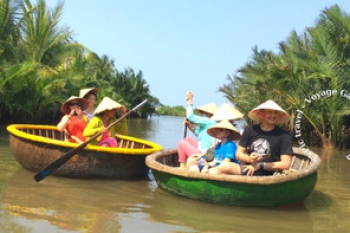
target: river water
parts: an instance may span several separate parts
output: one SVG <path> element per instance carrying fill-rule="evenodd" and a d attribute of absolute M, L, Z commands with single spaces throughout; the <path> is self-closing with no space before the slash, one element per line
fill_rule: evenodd
<path fill-rule="evenodd" d="M 63 178 L 50 176 L 37 184 L 33 178 L 34 173 L 23 169 L 12 156 L 8 141 L 9 136 L 4 125 L 0 127 L 0 232 L 90 232 L 150 232 L 154 233 L 195 232 L 325 232 L 350 232 L 350 178 L 349 174 L 350 162 L 346 157 L 350 151 L 324 151 L 312 148 L 322 159 L 317 186 L 311 194 L 302 204 L 290 207 L 270 208 L 253 208 L 229 206 L 193 200 L 169 194 L 158 188 L 151 174 L 146 178 L 135 180 L 87 180 Z M 149 119 L 130 119 L 129 124 L 129 135 L 138 137 L 161 144 L 165 148 L 175 148 L 176 143 L 184 136 L 183 119 L 178 117 L 153 117 Z"/>

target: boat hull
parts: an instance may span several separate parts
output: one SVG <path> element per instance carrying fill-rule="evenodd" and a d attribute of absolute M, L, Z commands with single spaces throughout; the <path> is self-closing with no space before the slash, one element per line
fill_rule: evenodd
<path fill-rule="evenodd" d="M 155 179 L 159 187 L 170 193 L 194 199 L 211 202 L 240 206 L 268 207 L 290 205 L 302 202 L 312 192 L 316 185 L 317 181 L 317 169 L 307 171 L 306 174 L 300 173 L 293 175 L 279 175 L 275 177 L 271 176 L 263 177 L 252 177 L 228 175 L 214 175 L 189 173 L 178 168 L 167 168 L 163 166 L 170 161 L 174 162 L 177 158 L 176 149 L 157 152 L 147 157 L 146 162 L 151 169 Z"/>
<path fill-rule="evenodd" d="M 145 148 L 106 148 L 88 145 L 85 149 L 81 150 L 68 161 L 54 172 L 53 175 L 78 178 L 110 178 L 125 179 L 141 177 L 147 174 L 149 170 L 145 163 L 145 157 L 150 153 L 161 150 L 160 146 L 154 143 L 130 137 L 122 136 L 120 137 L 134 144 L 146 146 Z M 57 159 L 78 145 L 75 143 L 65 142 L 45 137 L 32 135 L 32 134 L 22 132 L 14 132 L 24 126 L 18 126 L 14 129 L 10 129 L 10 145 L 12 153 L 21 166 L 26 169 L 37 172 L 44 168 Z M 55 133 L 51 135 L 58 134 L 53 127 L 45 127 Z"/>

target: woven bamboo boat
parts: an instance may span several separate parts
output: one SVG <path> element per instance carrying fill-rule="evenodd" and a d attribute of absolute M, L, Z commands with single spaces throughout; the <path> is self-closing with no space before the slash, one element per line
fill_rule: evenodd
<path fill-rule="evenodd" d="M 145 157 L 150 154 L 162 150 L 161 146 L 155 143 L 132 137 L 119 135 L 117 139 L 119 148 L 111 148 L 88 145 L 82 150 L 81 150 L 68 161 L 54 172 L 53 175 L 80 178 L 115 178 L 120 179 L 141 177 L 147 174 L 149 170 L 145 163 Z M 7 129 L 10 134 L 10 145 L 12 153 L 21 166 L 26 169 L 37 172 L 44 168 L 64 154 L 74 148 L 79 144 L 64 141 L 64 134 L 58 131 L 56 126 L 42 125 L 15 124 L 7 126 Z"/>
<path fill-rule="evenodd" d="M 195 172 L 189 172 L 179 168 L 177 149 L 171 149 L 156 152 L 146 157 L 146 165 L 151 168 L 154 178 L 160 188 L 168 192 L 194 199 L 205 201 L 241 206 L 247 206 L 266 207 L 290 205 L 299 203 L 305 200 L 315 187 L 317 182 L 317 170 L 320 164 L 320 159 L 318 155 L 309 150 L 303 150 L 299 148 L 293 148 L 293 157 L 292 164 L 290 169 L 282 172 L 277 172 L 272 176 L 249 176 L 233 175 L 212 175 Z"/>

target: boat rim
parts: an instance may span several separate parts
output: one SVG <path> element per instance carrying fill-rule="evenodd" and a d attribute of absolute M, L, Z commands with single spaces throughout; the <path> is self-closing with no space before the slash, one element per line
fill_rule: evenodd
<path fill-rule="evenodd" d="M 20 129 L 32 129 L 53 130 L 57 130 L 57 126 L 51 125 L 45 125 L 23 124 L 12 124 L 7 126 L 7 130 L 10 134 L 20 138 L 35 142 L 43 143 L 62 147 L 71 148 L 75 148 L 81 144 L 69 142 L 59 140 L 45 137 L 43 136 L 35 135 L 21 131 Z M 88 145 L 83 149 L 90 150 L 101 152 L 118 153 L 123 154 L 148 155 L 157 151 L 163 150 L 159 144 L 149 141 L 129 136 L 123 135 L 118 135 L 118 138 L 126 140 L 132 141 L 146 145 L 152 148 L 139 149 L 123 148 L 100 147 L 100 146 Z"/>
<path fill-rule="evenodd" d="M 168 149 L 159 151 L 151 154 L 146 157 L 146 164 L 151 170 L 155 170 L 160 172 L 167 173 L 181 177 L 202 180 L 220 181 L 227 182 L 245 183 L 249 184 L 266 185 L 281 183 L 292 181 L 315 173 L 320 165 L 321 161 L 317 154 L 308 149 L 304 149 L 293 147 L 293 153 L 302 155 L 306 156 L 311 159 L 310 165 L 306 168 L 297 171 L 293 171 L 292 174 L 284 174 L 269 176 L 256 176 L 234 175 L 219 175 L 205 174 L 197 172 L 189 172 L 184 169 L 180 169 L 179 167 L 171 167 L 163 164 L 157 161 L 157 157 L 161 157 L 165 154 L 172 154 L 177 153 L 177 149 Z"/>

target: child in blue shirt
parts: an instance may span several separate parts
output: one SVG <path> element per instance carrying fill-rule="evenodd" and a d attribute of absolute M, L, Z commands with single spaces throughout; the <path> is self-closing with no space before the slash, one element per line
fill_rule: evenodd
<path fill-rule="evenodd" d="M 200 171 L 204 173 L 208 172 L 208 169 L 211 170 L 210 173 L 215 174 L 215 169 L 221 162 L 225 160 L 237 163 L 240 163 L 236 160 L 235 155 L 237 147 L 233 141 L 233 140 L 237 140 L 240 138 L 240 134 L 236 128 L 229 122 L 226 120 L 216 124 L 208 129 L 207 132 L 209 135 L 221 141 L 215 146 L 214 156 L 210 159 L 208 155 L 203 157 L 200 153 L 197 158 L 198 160 L 198 165 L 189 167 L 189 171 Z"/>

